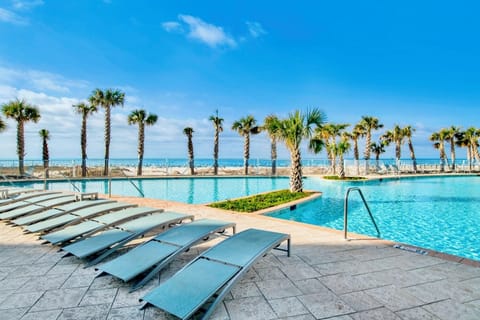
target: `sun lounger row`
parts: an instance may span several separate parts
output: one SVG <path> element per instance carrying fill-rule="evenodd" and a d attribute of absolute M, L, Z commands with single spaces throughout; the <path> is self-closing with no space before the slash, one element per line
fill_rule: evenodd
<path fill-rule="evenodd" d="M 131 291 L 136 290 L 147 283 L 172 261 L 198 243 L 209 239 L 215 234 L 223 234 L 227 229 L 232 228 L 232 235 L 204 252 L 140 300 L 145 302 L 142 308 L 154 306 L 184 320 L 203 312 L 202 318 L 208 318 L 216 307 L 235 284 L 254 264 L 270 250 L 275 249 L 286 251 L 290 256 L 290 235 L 257 229 L 249 229 L 235 234 L 235 223 L 209 219 L 194 220 L 192 215 L 173 212 L 165 212 L 161 209 L 143 207 L 109 200 L 82 200 L 81 196 L 61 193 L 32 191 L 28 193 L 19 193 L 8 199 L 0 200 L 0 219 L 8 220 L 11 224 L 24 227 L 25 232 L 40 233 L 40 238 L 47 243 L 62 246 L 61 250 L 68 254 L 86 260 L 86 267 L 97 264 L 132 242 L 155 230 L 156 235 L 132 248 L 125 253 L 97 267 L 100 272 L 97 276 L 108 274 L 132 284 Z M 287 242 L 286 250 L 278 247 L 283 242 Z M 189 219 L 191 223 L 182 223 Z"/>

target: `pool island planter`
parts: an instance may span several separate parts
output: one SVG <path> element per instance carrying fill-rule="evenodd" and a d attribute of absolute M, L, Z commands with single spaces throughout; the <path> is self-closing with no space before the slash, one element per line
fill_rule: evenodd
<path fill-rule="evenodd" d="M 244 211 L 238 211 L 231 209 L 221 208 L 212 206 L 212 205 L 229 201 L 235 201 L 254 197 L 271 193 L 277 192 L 283 190 L 277 190 L 273 191 L 270 191 L 248 196 L 238 198 L 223 200 L 218 202 L 214 202 L 206 204 L 205 205 L 216 209 L 220 209 L 225 211 L 229 211 L 233 213 L 240 214 L 246 214 L 261 215 L 266 214 L 280 210 L 290 208 L 290 210 L 294 210 L 297 205 L 312 201 L 320 197 L 322 193 L 317 191 L 311 190 L 305 190 L 304 192 L 311 194 L 302 198 L 280 204 L 263 209 L 255 211 L 250 212 Z"/>

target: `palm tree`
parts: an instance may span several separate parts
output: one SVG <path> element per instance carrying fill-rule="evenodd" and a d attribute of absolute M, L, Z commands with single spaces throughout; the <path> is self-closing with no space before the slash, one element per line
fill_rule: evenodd
<path fill-rule="evenodd" d="M 376 165 L 378 169 L 379 165 L 380 155 L 386 151 L 385 148 L 385 143 L 382 141 L 377 142 L 379 143 L 375 143 L 375 142 L 371 144 L 371 150 L 375 155 Z"/>
<path fill-rule="evenodd" d="M 183 133 L 187 136 L 188 141 L 187 143 L 189 159 L 190 174 L 193 175 L 195 174 L 194 169 L 194 155 L 193 142 L 192 140 L 194 131 L 193 128 L 189 127 L 187 127 L 183 129 Z"/>
<path fill-rule="evenodd" d="M 355 125 L 351 133 L 348 134 L 348 136 L 353 142 L 353 152 L 356 170 L 356 173 L 357 177 L 360 173 L 359 164 L 359 156 L 358 139 L 365 136 L 365 133 L 363 127 L 358 124 L 356 125 Z"/>
<path fill-rule="evenodd" d="M 278 132 L 278 139 L 284 142 L 290 152 L 291 158 L 290 189 L 291 192 L 301 192 L 303 189 L 301 155 L 300 147 L 302 140 L 311 138 L 315 126 L 320 126 L 324 121 L 326 115 L 318 109 L 313 109 L 305 113 L 303 113 L 298 110 L 289 114 L 288 118 L 280 120 Z"/>
<path fill-rule="evenodd" d="M 339 177 L 342 179 L 346 178 L 345 177 L 344 156 L 350 149 L 351 145 L 349 141 L 350 137 L 348 134 L 343 134 L 339 142 L 335 144 L 335 153 L 339 158 L 339 166 L 340 164 Z"/>
<path fill-rule="evenodd" d="M 442 129 L 438 132 L 431 133 L 430 140 L 434 142 L 434 147 L 439 150 L 440 156 L 440 172 L 444 172 L 445 170 L 445 166 L 446 156 L 444 143 L 448 134 L 448 130 L 446 129 Z"/>
<path fill-rule="evenodd" d="M 270 139 L 271 145 L 271 173 L 272 175 L 276 175 L 276 171 L 277 149 L 277 133 L 279 125 L 279 120 L 277 116 L 273 115 L 269 115 L 264 119 L 264 123 L 261 129 L 266 131 Z"/>
<path fill-rule="evenodd" d="M 378 118 L 373 117 L 369 116 L 362 116 L 362 118 L 358 125 L 362 128 L 362 132 L 364 132 L 366 139 L 365 149 L 364 153 L 364 157 L 366 161 L 365 167 L 366 169 L 366 174 L 368 174 L 368 169 L 370 157 L 371 146 L 372 130 L 379 130 L 377 129 L 383 128 L 383 124 L 380 123 Z"/>
<path fill-rule="evenodd" d="M 19 175 L 24 175 L 24 162 L 25 150 L 24 127 L 25 123 L 31 121 L 38 122 L 40 118 L 40 114 L 39 110 L 36 106 L 29 104 L 24 100 L 17 99 L 2 105 L 2 111 L 4 115 L 8 118 L 14 119 L 17 123 L 17 153 L 19 160 Z"/>
<path fill-rule="evenodd" d="M 260 128 L 256 124 L 256 120 L 252 115 L 248 115 L 248 116 L 240 119 L 234 122 L 232 126 L 232 130 L 237 131 L 240 135 L 244 137 L 244 174 L 248 176 L 248 165 L 250 154 L 250 134 L 256 134 L 260 133 Z"/>
<path fill-rule="evenodd" d="M 87 119 L 89 115 L 94 113 L 98 110 L 96 106 L 89 104 L 84 103 L 80 103 L 72 106 L 78 114 L 82 115 L 81 138 L 81 143 L 82 163 L 81 165 L 82 177 L 86 177 L 87 173 L 86 158 L 87 160 Z"/>
<path fill-rule="evenodd" d="M 336 147 L 336 138 L 343 134 L 343 130 L 347 128 L 350 124 L 340 124 L 328 123 L 315 128 L 315 134 L 310 144 L 312 146 L 315 142 L 322 141 L 326 144 L 325 145 L 333 174 L 335 174 L 336 156 L 337 158 Z M 319 150 L 316 150 L 316 147 L 311 148 L 314 152 L 318 154 Z"/>
<path fill-rule="evenodd" d="M 455 165 L 456 157 L 455 147 L 456 145 L 456 140 L 459 136 L 460 130 L 460 128 L 455 126 L 451 126 L 451 127 L 447 129 L 446 136 L 446 140 L 448 140 L 450 145 L 451 163 L 452 163 L 451 167 L 452 171 L 455 171 L 456 163 Z"/>
<path fill-rule="evenodd" d="M 40 129 L 39 134 L 42 139 L 42 154 L 43 166 L 45 170 L 45 177 L 48 178 L 49 176 L 48 172 L 49 162 L 49 157 L 48 140 L 50 139 L 50 135 L 49 131 L 45 129 Z"/>
<path fill-rule="evenodd" d="M 413 127 L 409 125 L 403 128 L 403 135 L 406 139 L 407 138 L 408 147 L 409 147 L 410 154 L 412 161 L 414 174 L 415 173 L 417 172 L 417 163 L 413 145 L 412 140 L 413 132 L 415 132 L 415 128 L 413 128 Z"/>
<path fill-rule="evenodd" d="M 457 145 L 463 146 L 467 148 L 467 159 L 469 163 L 469 170 L 472 171 L 472 163 L 474 158 L 477 161 L 479 161 L 480 157 L 478 149 L 478 140 L 480 136 L 480 131 L 474 127 L 470 127 L 463 132 L 459 133 L 457 140 Z"/>
<path fill-rule="evenodd" d="M 382 135 L 380 139 L 388 146 L 391 143 L 395 143 L 395 150 L 396 164 L 398 165 L 400 161 L 401 157 L 401 147 L 405 138 L 404 131 L 400 126 L 396 125 L 395 125 L 393 129 L 386 132 Z"/>
<path fill-rule="evenodd" d="M 100 106 L 105 109 L 105 145 L 104 170 L 103 175 L 107 176 L 109 172 L 109 156 L 111 136 L 111 108 L 119 105 L 123 106 L 125 99 L 125 93 L 115 89 L 110 89 L 102 90 L 98 88 L 94 90 L 89 98 L 91 104 L 96 107 Z"/>
<path fill-rule="evenodd" d="M 4 119 L 0 118 L 0 132 L 4 131 L 5 129 L 6 131 L 6 123 L 2 120 Z"/>
<path fill-rule="evenodd" d="M 140 176 L 142 175 L 142 171 L 144 151 L 145 130 L 145 126 L 150 126 L 154 125 L 157 121 L 158 117 L 154 114 L 148 114 L 145 110 L 141 109 L 137 109 L 132 111 L 129 115 L 127 120 L 129 125 L 138 124 L 138 161 L 137 175 Z"/>
<path fill-rule="evenodd" d="M 214 140 L 214 175 L 218 175 L 218 165 L 219 145 L 219 133 L 223 131 L 223 123 L 224 119 L 219 117 L 218 114 L 218 110 L 216 110 L 215 115 L 210 116 L 209 119 L 213 124 L 215 129 Z"/>

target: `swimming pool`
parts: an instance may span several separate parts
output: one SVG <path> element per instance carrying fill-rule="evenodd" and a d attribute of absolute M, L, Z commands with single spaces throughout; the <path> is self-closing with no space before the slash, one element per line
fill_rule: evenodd
<path fill-rule="evenodd" d="M 480 177 L 474 176 L 454 177 L 420 177 L 378 181 L 350 182 L 329 181 L 316 178 L 305 179 L 305 188 L 322 191 L 324 195 L 313 202 L 299 206 L 294 211 L 286 210 L 268 214 L 273 217 L 329 227 L 339 230 L 343 229 L 343 201 L 346 190 L 352 186 L 360 187 L 365 196 L 380 229 L 382 238 L 427 248 L 480 261 Z M 144 192 L 145 197 L 163 199 L 195 204 L 207 203 L 272 190 L 288 188 L 289 179 L 264 177 L 206 178 L 189 178 L 131 179 Z M 349 204 L 349 231 L 374 236 L 376 232 L 358 195 L 353 192 Z M 96 192 L 108 193 L 108 180 L 90 180 L 88 181 L 72 181 L 83 192 Z M 139 196 L 138 192 L 127 179 L 114 179 L 112 183 L 112 194 Z M 48 189 L 76 191 L 68 181 L 55 181 L 48 184 Z M 22 186 L 42 188 L 44 183 L 21 182 Z"/>

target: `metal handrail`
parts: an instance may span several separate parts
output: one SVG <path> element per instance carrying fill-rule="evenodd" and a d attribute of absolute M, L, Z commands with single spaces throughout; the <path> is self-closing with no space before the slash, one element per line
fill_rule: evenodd
<path fill-rule="evenodd" d="M 351 191 L 358 191 L 365 206 L 367 210 L 371 220 L 377 232 L 377 236 L 379 239 L 380 235 L 380 232 L 378 227 L 372 214 L 365 198 L 360 188 L 356 187 L 351 187 L 347 189 L 344 200 L 344 239 L 346 240 L 348 239 L 347 235 L 348 225 L 348 198 Z"/>
<path fill-rule="evenodd" d="M 123 168 L 121 168 L 119 169 L 122 174 L 126 179 L 127 177 L 127 181 L 129 181 L 135 189 L 139 192 L 142 197 L 146 197 L 145 196 L 142 190 L 131 180 L 129 176 L 126 175 Z M 110 188 L 110 193 L 111 191 L 111 186 Z"/>
<path fill-rule="evenodd" d="M 81 193 L 81 190 L 71 181 L 69 177 L 64 174 L 60 171 L 58 173 L 70 183 L 77 192 Z"/>

